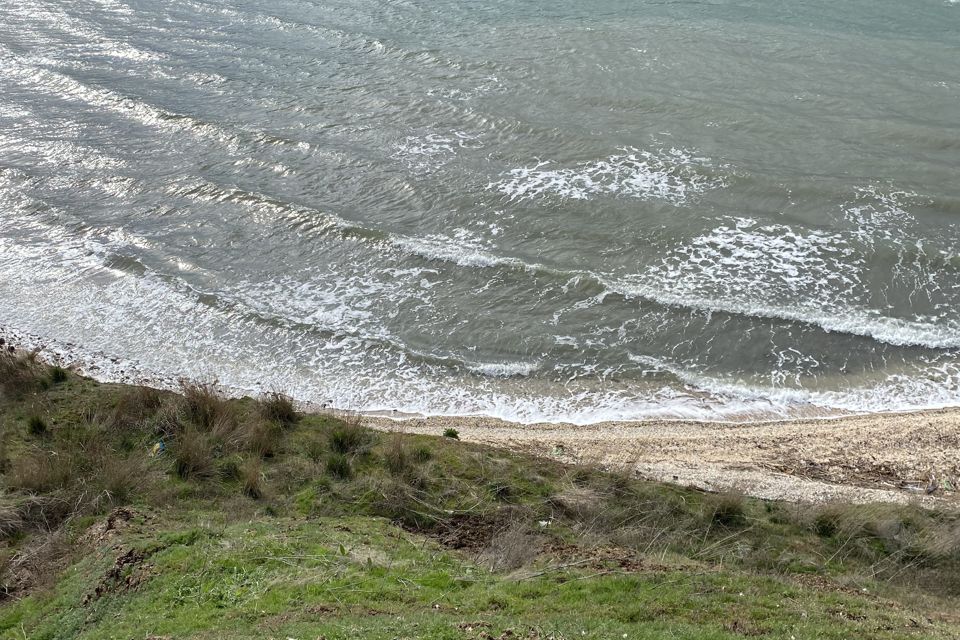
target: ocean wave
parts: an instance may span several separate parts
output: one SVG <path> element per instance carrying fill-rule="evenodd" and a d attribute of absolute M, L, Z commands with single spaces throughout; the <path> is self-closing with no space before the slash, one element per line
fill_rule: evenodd
<path fill-rule="evenodd" d="M 936 349 L 960 348 L 960 326 L 946 318 L 931 320 L 892 317 L 833 297 L 835 293 L 860 286 L 860 272 L 827 262 L 826 255 L 845 255 L 850 249 L 836 247 L 832 234 L 816 232 L 801 234 L 785 227 L 767 226 L 747 233 L 733 225 L 717 229 L 706 241 L 679 248 L 684 259 L 666 260 L 665 264 L 640 274 L 618 275 L 581 270 L 561 269 L 498 254 L 494 246 L 480 242 L 462 229 L 452 237 L 439 234 L 412 236 L 389 234 L 384 238 L 387 243 L 430 261 L 442 261 L 469 268 L 505 268 L 595 283 L 609 293 L 697 311 L 726 313 L 739 316 L 775 319 L 819 327 L 825 331 L 866 337 L 895 346 L 918 346 Z M 813 284 L 807 292 L 808 303 L 776 304 L 767 300 L 804 298 L 802 285 Z M 829 288 L 822 287 L 822 273 L 828 273 Z M 736 224 L 743 226 L 746 222 L 741 218 Z M 819 291 L 820 299 L 810 293 Z"/>
<path fill-rule="evenodd" d="M 626 147 L 607 158 L 578 164 L 574 166 L 554 168 L 554 162 L 540 161 L 534 165 L 511 170 L 499 181 L 488 184 L 487 188 L 501 194 L 513 203 L 545 197 L 556 197 L 562 199 L 584 200 L 602 196 L 615 196 L 648 200 L 661 200 L 680 205 L 692 196 L 725 185 L 722 179 L 708 175 L 702 170 L 712 165 L 710 160 L 677 148 L 661 149 L 655 152 Z"/>
<path fill-rule="evenodd" d="M 428 96 L 457 101 L 465 102 L 490 93 L 503 90 L 503 85 L 499 77 L 495 75 L 489 75 L 478 79 L 477 84 L 469 88 L 464 89 L 458 88 L 434 88 L 427 91 Z"/>
<path fill-rule="evenodd" d="M 292 362 L 272 363 L 266 368 L 247 370 L 225 367 L 218 357 L 214 366 L 196 366 L 202 360 L 192 357 L 172 376 L 167 368 L 171 365 L 153 361 L 148 352 L 138 359 L 121 358 L 106 350 L 22 332 L 8 324 L 0 325 L 0 336 L 29 349 L 41 349 L 41 358 L 74 367 L 102 381 L 129 382 L 175 389 L 183 378 L 217 382 L 220 387 L 234 395 L 258 394 L 278 387 L 290 391 L 296 399 L 309 403 L 364 412 L 398 412 L 411 415 L 486 416 L 522 423 L 568 423 L 585 425 L 609 421 L 671 419 L 746 422 L 804 417 L 828 417 L 865 412 L 918 410 L 960 405 L 957 376 L 951 386 L 922 377 L 893 376 L 873 387 L 831 392 L 810 392 L 725 382 L 698 375 L 686 375 L 688 388 L 650 387 L 641 391 L 567 388 L 563 394 L 523 394 L 485 385 L 470 388 L 457 379 L 418 377 L 407 371 L 394 378 L 367 374 L 331 377 L 318 381 Z M 328 365 L 328 370 L 344 374 L 343 361 Z M 213 346 L 200 341 L 193 345 L 203 353 Z M 506 378 L 524 384 L 524 375 Z"/>
<path fill-rule="evenodd" d="M 479 363 L 467 362 L 466 367 L 468 370 L 479 375 L 496 378 L 525 377 L 530 375 L 539 368 L 539 363 L 531 362 L 495 362 Z"/>
<path fill-rule="evenodd" d="M 852 296 L 840 301 L 836 293 L 861 289 L 861 271 L 849 243 L 836 233 L 796 230 L 784 225 L 762 225 L 738 217 L 706 234 L 673 249 L 660 264 L 638 274 L 615 274 L 561 269 L 500 254 L 495 244 L 463 228 L 445 234 L 407 235 L 370 228 L 331 214 L 255 192 L 194 180 L 170 188 L 169 195 L 209 203 L 242 204 L 244 221 L 258 218 L 265 229 L 273 228 L 278 219 L 318 237 L 332 233 L 390 247 L 430 262 L 441 261 L 467 268 L 504 269 L 549 275 L 553 278 L 591 282 L 610 293 L 696 311 L 775 319 L 820 327 L 823 331 L 862 336 L 891 345 L 947 349 L 960 347 L 960 327 L 948 318 L 897 318 L 883 315 L 880 311 L 857 306 Z M 125 183 L 116 195 L 128 194 L 134 187 Z M 777 299 L 807 300 L 790 304 L 770 302 Z M 78 151 L 77 161 L 86 162 L 86 156 Z"/>
<path fill-rule="evenodd" d="M 63 138 L 54 140 L 27 137 L 18 131 L 18 135 L 9 135 L 0 131 L 0 153 L 9 158 L 29 158 L 31 163 L 60 168 L 67 166 L 76 166 L 92 172 L 99 171 L 116 171 L 126 165 L 123 161 L 99 149 Z"/>
<path fill-rule="evenodd" d="M 738 316 L 776 319 L 819 327 L 825 331 L 866 337 L 895 346 L 919 346 L 937 349 L 960 348 L 960 327 L 942 319 L 934 321 L 888 317 L 875 310 L 840 304 L 829 307 L 815 302 L 786 305 L 767 302 L 763 299 L 766 292 L 773 300 L 782 297 L 771 291 L 770 282 L 732 272 L 714 272 L 705 277 L 708 284 L 721 283 L 726 287 L 715 295 L 709 295 L 697 289 L 688 272 L 681 270 L 653 270 L 644 274 L 626 275 L 605 274 L 587 271 L 557 269 L 515 258 L 500 256 L 489 248 L 458 242 L 455 238 L 439 235 L 416 237 L 391 235 L 388 242 L 428 260 L 440 260 L 471 268 L 507 268 L 596 283 L 609 293 L 675 307 L 710 313 L 726 313 Z M 782 268 L 784 278 L 799 277 L 802 271 L 810 268 L 802 258 L 795 264 L 788 255 Z M 741 254 L 731 263 L 740 269 L 752 264 Z M 774 243 L 782 247 L 790 246 L 792 236 L 785 236 Z M 708 262 L 691 262 L 695 266 L 705 267 Z M 808 237 L 799 243 L 807 244 Z"/>
<path fill-rule="evenodd" d="M 35 31 L 33 35 L 48 41 L 51 33 L 58 31 L 75 40 L 77 45 L 83 49 L 87 55 L 97 55 L 117 59 L 127 60 L 139 63 L 154 62 L 165 58 L 164 54 L 139 48 L 127 42 L 110 38 L 100 29 L 95 24 L 72 15 L 60 8 L 45 2 L 38 2 L 34 0 L 21 0 L 14 4 L 20 31 L 30 31 L 30 27 L 35 24 L 41 28 L 42 36 Z M 100 4 L 106 4 L 101 0 Z"/>
<path fill-rule="evenodd" d="M 732 218 L 704 234 L 677 244 L 657 263 L 639 274 L 613 277 L 600 276 L 610 289 L 621 294 L 704 311 L 781 319 L 815 325 L 827 331 L 864 336 L 892 345 L 941 349 L 960 347 L 960 321 L 954 312 L 956 292 L 943 288 L 926 265 L 932 259 L 924 253 L 922 244 L 907 233 L 911 219 L 901 204 L 902 193 L 880 194 L 867 190 L 858 193 L 857 200 L 842 207 L 845 218 L 854 225 L 852 231 L 796 228 L 785 224 L 761 224 L 746 218 Z M 880 283 L 880 293 L 895 286 L 905 289 L 909 298 L 941 298 L 938 316 L 923 315 L 912 311 L 913 317 L 897 317 L 897 310 L 876 304 L 877 291 L 867 282 L 872 260 L 889 254 L 895 264 L 889 280 Z M 946 257 L 937 253 L 931 257 L 942 262 Z"/>
<path fill-rule="evenodd" d="M 48 68 L 43 64 L 33 63 L 6 50 L 0 44 L 0 55 L 5 63 L 0 70 L 0 76 L 4 75 L 22 85 L 62 98 L 109 111 L 142 125 L 158 129 L 188 134 L 198 140 L 219 143 L 230 153 L 239 154 L 246 146 L 255 145 L 289 147 L 304 152 L 310 151 L 310 143 L 278 137 L 262 131 L 247 131 L 205 121 L 190 115 L 175 113 L 153 105 L 144 100 L 124 95 L 113 90 L 93 86 L 76 80 L 65 71 Z"/>
<path fill-rule="evenodd" d="M 431 261 L 441 261 L 469 268 L 489 268 L 504 267 L 534 272 L 548 270 L 544 266 L 534 263 L 527 263 L 519 259 L 498 255 L 493 246 L 483 241 L 466 229 L 457 229 L 452 236 L 440 234 L 430 234 L 423 236 L 412 236 L 400 234 L 390 234 L 387 238 L 388 243 L 404 251 Z"/>
<path fill-rule="evenodd" d="M 960 404 L 960 366 L 954 353 L 931 356 L 908 373 L 893 374 L 875 385 L 830 392 L 743 383 L 715 376 L 660 358 L 636 355 L 630 359 L 645 370 L 670 373 L 687 386 L 590 384 L 591 377 L 559 385 L 532 380 L 541 364 L 529 361 L 472 361 L 405 350 L 401 344 L 372 350 L 368 320 L 376 314 L 370 302 L 411 293 L 404 283 L 373 282 L 367 277 L 328 287 L 292 280 L 271 285 L 240 282 L 230 289 L 207 293 L 149 275 L 110 268 L 109 262 L 120 247 L 140 248 L 146 241 L 124 230 L 75 237 L 32 219 L 33 233 L 46 239 L 43 245 L 3 242 L 0 252 L 5 277 L 0 290 L 56 282 L 63 295 L 55 303 L 58 309 L 70 308 L 71 314 L 52 313 L 44 317 L 54 335 L 73 336 L 71 327 L 109 320 L 100 340 L 88 345 L 89 335 L 72 345 L 60 345 L 50 340 L 34 340 L 69 363 L 78 361 L 100 379 L 143 382 L 158 379 L 172 384 L 178 376 L 217 380 L 240 393 L 287 387 L 302 400 L 361 410 L 392 410 L 429 415 L 487 415 L 522 422 L 588 422 L 651 418 L 745 420 L 860 411 L 901 410 Z M 16 304 L 0 310 L 0 325 L 17 326 Z M 77 280 L 77 271 L 113 273 L 113 279 Z M 116 358 L 113 351 L 130 352 L 136 342 L 140 356 L 134 361 Z M 475 380 L 455 375 L 460 368 L 480 378 Z M 330 333 L 304 332 L 307 326 L 327 329 Z M 59 247 L 57 258 L 50 253 L 50 240 Z M 177 340 L 170 340 L 170 329 L 178 327 Z M 315 371 L 324 371 L 324 378 L 318 382 Z M 415 281 L 419 276 L 411 271 L 407 280 Z"/>
<path fill-rule="evenodd" d="M 248 8 L 242 11 L 217 4 L 190 1 L 181 3 L 201 13 L 224 16 L 230 20 L 255 28 L 263 28 L 280 32 L 301 32 L 309 35 L 311 43 L 323 42 L 339 51 L 349 51 L 365 57 L 370 55 L 374 58 L 416 63 L 420 65 L 465 71 L 480 65 L 475 62 L 448 58 L 438 55 L 436 51 L 429 49 L 410 49 L 393 42 L 385 42 L 384 36 L 368 34 L 362 31 L 353 31 L 332 26 L 332 21 L 322 23 L 305 21 L 302 16 L 307 13 L 283 16 L 258 11 Z"/>
<path fill-rule="evenodd" d="M 708 375 L 689 368 L 659 360 L 655 361 L 656 366 L 668 371 L 691 387 L 710 395 L 721 403 L 739 407 L 752 406 L 754 411 L 771 412 L 786 417 L 803 415 L 815 408 L 828 414 L 853 413 L 898 412 L 960 406 L 960 353 L 950 352 L 930 356 L 919 361 L 909 373 L 895 373 L 889 374 L 873 383 L 833 390 L 811 389 L 773 384 L 764 385 Z"/>

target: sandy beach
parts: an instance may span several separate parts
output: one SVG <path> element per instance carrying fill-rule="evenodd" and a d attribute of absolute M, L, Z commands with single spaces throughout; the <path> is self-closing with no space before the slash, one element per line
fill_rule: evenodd
<path fill-rule="evenodd" d="M 864 503 L 878 501 L 960 504 L 960 408 L 900 414 L 876 414 L 825 420 L 797 420 L 741 424 L 677 421 L 658 421 L 585 425 L 559 424 L 520 425 L 487 418 L 437 417 L 397 420 L 385 418 L 368 418 L 373 427 L 393 431 L 436 434 L 451 426 L 457 430 L 461 439 L 576 462 L 629 469 L 642 477 L 716 491 L 737 490 L 757 497 L 789 501 L 823 502 L 840 500 Z"/>

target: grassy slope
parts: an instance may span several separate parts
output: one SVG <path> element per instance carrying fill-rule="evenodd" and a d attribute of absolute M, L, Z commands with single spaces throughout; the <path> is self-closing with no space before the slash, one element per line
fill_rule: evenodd
<path fill-rule="evenodd" d="M 0 373 L 4 490 L 0 507 L 6 600 L 0 605 L 0 638 L 487 638 L 491 637 L 628 638 L 949 638 L 960 637 L 960 529 L 955 515 L 886 506 L 811 508 L 716 496 L 468 445 L 446 438 L 385 436 L 328 416 L 289 417 L 282 402 L 223 401 L 199 388 L 188 389 L 192 399 L 93 382 L 76 376 L 52 384 L 49 371 L 24 362 L 14 385 L 9 364 Z M 162 436 L 168 448 L 153 459 L 146 452 Z"/>

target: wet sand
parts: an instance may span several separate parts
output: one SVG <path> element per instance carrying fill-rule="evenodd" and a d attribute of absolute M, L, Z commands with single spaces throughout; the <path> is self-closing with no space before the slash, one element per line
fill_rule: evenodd
<path fill-rule="evenodd" d="M 462 440 L 552 457 L 564 461 L 631 469 L 641 477 L 717 491 L 736 490 L 761 498 L 790 501 L 912 502 L 960 505 L 960 408 L 899 414 L 877 414 L 830 419 L 811 419 L 741 424 L 677 421 L 653 421 L 586 425 L 558 424 L 521 425 L 488 418 L 436 417 L 397 420 L 371 416 L 366 422 L 382 430 L 440 435 L 448 427 L 456 428 Z"/>

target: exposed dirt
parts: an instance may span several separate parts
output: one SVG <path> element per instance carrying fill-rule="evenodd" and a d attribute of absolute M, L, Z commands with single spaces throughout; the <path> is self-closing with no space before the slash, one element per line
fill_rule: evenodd
<path fill-rule="evenodd" d="M 87 594 L 82 601 L 84 605 L 88 604 L 109 593 L 116 593 L 134 590 L 150 577 L 150 567 L 145 562 L 147 555 L 144 551 L 133 549 L 128 549 L 117 558 L 111 568 L 107 570 L 92 592 Z"/>
<path fill-rule="evenodd" d="M 490 625 L 484 622 L 476 622 L 472 623 L 461 623 L 457 628 L 469 638 L 480 640 L 564 640 L 563 636 L 552 633 L 547 633 L 538 628 L 532 627 L 521 629 L 506 629 L 501 633 L 494 635 L 489 631 Z"/>
<path fill-rule="evenodd" d="M 499 520 L 481 515 L 464 515 L 452 517 L 448 522 L 444 523 L 432 534 L 444 545 L 453 549 L 476 551 L 485 548 L 499 531 L 503 529 L 504 524 Z"/>
<path fill-rule="evenodd" d="M 90 526 L 79 539 L 80 543 L 98 546 L 111 543 L 125 531 L 129 529 L 131 521 L 136 517 L 146 520 L 146 516 L 129 507 L 120 507 L 111 512 L 106 518 Z"/>
<path fill-rule="evenodd" d="M 79 542 L 96 548 L 106 548 L 108 552 L 116 555 L 113 565 L 105 572 L 92 591 L 84 597 L 83 604 L 88 604 L 109 593 L 123 592 L 136 589 L 151 576 L 152 567 L 147 561 L 150 554 L 144 550 L 123 546 L 122 537 L 151 520 L 152 516 L 129 507 L 120 507 L 115 509 L 102 520 L 90 526 L 80 538 Z"/>

